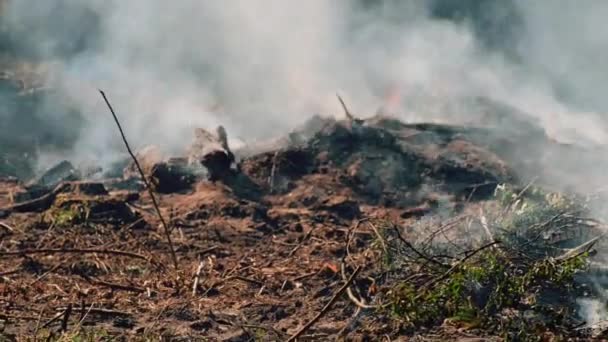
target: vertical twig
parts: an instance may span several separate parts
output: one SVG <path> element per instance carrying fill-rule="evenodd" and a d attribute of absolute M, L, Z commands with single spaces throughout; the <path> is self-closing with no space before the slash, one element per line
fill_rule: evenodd
<path fill-rule="evenodd" d="M 194 277 L 194 281 L 192 291 L 192 295 L 195 296 L 197 292 L 199 281 L 202 270 L 204 266 L 204 261 L 201 261 L 197 269 Z"/>
<path fill-rule="evenodd" d="M 122 128 L 113 108 L 110 103 L 105 94 L 103 90 L 99 90 L 113 117 L 115 122 L 117 125 L 124 143 L 128 152 L 132 158 L 137 168 L 148 191 L 154 206 L 161 222 L 170 250 L 175 269 L 178 269 L 178 261 L 171 238 L 169 229 L 167 224 L 161 212 L 155 196 L 154 197 L 153 191 L 138 161 L 136 157 L 132 151 L 128 143 Z"/>
<path fill-rule="evenodd" d="M 64 313 L 63 318 L 61 324 L 61 330 L 62 332 L 66 332 L 67 331 L 69 319 L 72 311 L 72 303 L 69 303 Z"/>
<path fill-rule="evenodd" d="M 38 338 L 38 332 L 39 330 L 42 317 L 46 309 L 48 304 L 41 309 L 37 320 L 34 332 L 34 342 L 36 342 Z"/>
<path fill-rule="evenodd" d="M 271 172 L 269 178 L 270 194 L 274 193 L 275 176 L 276 172 L 277 164 L 277 160 L 279 152 L 280 151 L 276 151 L 273 157 Z"/>
<path fill-rule="evenodd" d="M 353 116 L 348 109 L 345 103 L 342 98 L 339 94 L 336 94 L 337 97 L 341 104 L 346 116 L 351 122 L 354 121 L 354 117 Z"/>

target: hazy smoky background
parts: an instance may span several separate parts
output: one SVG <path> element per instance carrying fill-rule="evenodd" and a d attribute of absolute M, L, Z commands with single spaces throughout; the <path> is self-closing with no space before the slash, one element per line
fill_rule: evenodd
<path fill-rule="evenodd" d="M 608 47 L 608 34 L 604 21 L 608 14 L 608 2 L 601 0 L 561 0 L 539 1 L 513 0 L 318 0 L 296 1 L 274 0 L 181 0 L 177 1 L 155 0 L 4 0 L 0 25 L 0 47 L 8 57 L 44 62 L 53 92 L 25 105 L 0 88 L 0 144 L 4 150 L 16 146 L 35 145 L 40 169 L 62 159 L 106 165 L 124 152 L 121 140 L 97 89 L 101 88 L 109 95 L 134 148 L 153 143 L 172 153 L 181 152 L 193 137 L 193 127 L 213 128 L 222 123 L 231 137 L 249 142 L 275 137 L 315 114 L 342 116 L 335 94 L 339 92 L 356 115 L 372 116 L 381 105 L 391 104 L 391 112 L 405 120 L 477 124 L 485 111 L 495 111 L 496 107 L 485 108 L 469 98 L 488 97 L 517 109 L 539 122 L 548 134 L 559 141 L 605 145 L 608 138 L 606 126 L 608 69 L 602 68 Z M 588 303 L 583 304 L 591 321 L 605 317 Z M 588 175 L 567 173 L 563 176 L 588 181 Z M 390 98 L 390 93 L 399 93 L 399 99 Z M 597 155 L 598 161 L 607 161 L 603 155 Z"/>
<path fill-rule="evenodd" d="M 275 137 L 314 114 L 343 115 L 334 94 L 339 91 L 353 111 L 362 116 L 373 115 L 392 89 L 397 89 L 402 97 L 392 112 L 407 120 L 475 122 L 478 108 L 459 98 L 483 95 L 507 103 L 539 120 L 548 133 L 561 140 L 603 143 L 606 138 L 603 113 L 608 102 L 602 95 L 608 74 L 599 67 L 608 39 L 601 21 L 608 12 L 608 4 L 600 0 L 570 1 L 432 0 L 391 1 L 373 0 L 341 1 L 310 0 L 303 2 L 234 0 L 230 1 L 182 0 L 176 3 L 160 0 L 59 0 L 43 2 L 32 0 L 5 1 L 2 22 L 5 33 L 4 43 L 13 54 L 49 63 L 50 81 L 70 110 L 79 112 L 78 118 L 44 104 L 35 109 L 47 132 L 70 141 L 73 147 L 44 154 L 42 165 L 62 157 L 110 162 L 122 148 L 115 128 L 96 89 L 104 89 L 116 107 L 133 146 L 154 143 L 171 152 L 179 151 L 191 140 L 193 126 L 212 128 L 219 124 L 225 125 L 231 137 L 247 141 Z M 31 125 L 16 125 L 12 132 L 32 130 Z"/>

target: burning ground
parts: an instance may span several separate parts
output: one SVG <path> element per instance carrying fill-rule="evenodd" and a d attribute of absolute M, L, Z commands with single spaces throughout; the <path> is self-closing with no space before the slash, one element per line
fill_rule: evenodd
<path fill-rule="evenodd" d="M 162 339 L 227 341 L 278 340 L 399 340 L 409 336 L 421 340 L 474 340 L 587 338 L 604 334 L 602 325 L 588 319 L 600 315 L 581 310 L 581 301 L 603 298 L 602 222 L 589 217 L 591 210 L 597 214 L 602 194 L 566 193 L 567 187 L 579 185 L 548 181 L 568 171 L 563 155 L 577 155 L 581 169 L 593 164 L 596 150 L 557 143 L 532 124 L 518 126 L 515 113 L 499 117 L 509 125 L 490 120 L 482 127 L 403 123 L 389 116 L 343 120 L 315 117 L 284 137 L 230 151 L 222 129 L 216 134 L 197 129 L 192 146 L 180 155 L 165 156 L 151 145 L 135 154 L 158 202 L 169 231 L 170 243 L 136 166 L 128 158 L 109 169 L 80 169 L 65 161 L 37 177 L 23 176 L 13 168 L 3 168 L 0 203 L 0 318 L 3 338 L 21 340 L 31 337 L 58 339 Z M 1 152 L 18 161 L 8 146 Z M 511 132 L 503 127 L 521 127 Z"/>

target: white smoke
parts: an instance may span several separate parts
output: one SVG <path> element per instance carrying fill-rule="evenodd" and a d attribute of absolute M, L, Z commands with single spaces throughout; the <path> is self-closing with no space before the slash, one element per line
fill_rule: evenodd
<path fill-rule="evenodd" d="M 230 136 L 248 140 L 275 136 L 316 113 L 338 116 L 342 113 L 334 94 L 339 91 L 354 112 L 362 116 L 372 115 L 381 104 L 387 88 L 397 84 L 406 98 L 400 111 L 406 119 L 430 120 L 434 111 L 444 111 L 440 104 L 455 96 L 489 96 L 512 105 L 538 118 L 552 136 L 569 141 L 584 138 L 600 144 L 607 140 L 604 120 L 596 113 L 608 106 L 602 95 L 604 81 L 608 81 L 608 75 L 597 66 L 608 38 L 602 29 L 603 14 L 608 14 L 608 6 L 599 0 L 576 5 L 566 0 L 538 3 L 515 1 L 522 27 L 516 41 L 517 61 L 486 47 L 468 21 L 439 20 L 431 16 L 430 7 L 439 1 L 381 1 L 365 6 L 365 1 L 337 1 L 311 0 L 303 2 L 235 0 L 228 1 L 190 0 L 171 2 L 160 0 L 68 0 L 44 2 L 23 0 L 9 2 L 7 13 L 15 27 L 36 23 L 44 28 L 35 34 L 24 31 L 25 40 L 58 65 L 58 81 L 85 115 L 86 123 L 72 156 L 110 156 L 121 150 L 116 130 L 95 88 L 103 88 L 114 104 L 132 142 L 136 146 L 155 143 L 171 151 L 178 151 L 189 141 L 194 126 L 212 127 L 220 123 L 226 126 Z M 70 47 L 80 44 L 84 47 L 66 57 L 56 53 L 57 40 Z M 427 101 L 419 93 L 435 95 Z"/>

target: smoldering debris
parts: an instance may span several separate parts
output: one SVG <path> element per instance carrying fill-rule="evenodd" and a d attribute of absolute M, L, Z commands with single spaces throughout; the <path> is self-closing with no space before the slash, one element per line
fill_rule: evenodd
<path fill-rule="evenodd" d="M 363 277 L 347 292 L 351 301 L 364 309 L 390 305 L 395 311 L 388 320 L 399 318 L 413 331 L 423 327 L 448 335 L 451 324 L 473 324 L 487 334 L 516 334 L 529 320 L 555 334 L 565 334 L 569 326 L 582 324 L 576 316 L 576 298 L 597 295 L 589 283 L 605 281 L 604 269 L 593 266 L 593 273 L 583 273 L 587 257 L 599 262 L 593 251 L 606 249 L 602 233 L 606 226 L 600 221 L 587 218 L 590 205 L 575 195 L 563 195 L 545 189 L 541 176 L 532 183 L 526 177 L 525 170 L 542 170 L 550 164 L 560 168 L 560 160 L 544 154 L 549 146 L 557 151 L 575 149 L 583 159 L 592 156 L 584 147 L 562 145 L 529 128 L 514 135 L 490 125 L 476 127 L 426 123 L 408 123 L 382 115 L 360 120 L 338 120 L 316 116 L 284 136 L 232 151 L 227 142 L 228 132 L 221 128 L 212 133 L 203 128 L 194 129 L 192 141 L 181 153 L 168 154 L 158 146 L 145 146 L 134 153 L 154 193 L 159 196 L 163 212 L 168 213 L 180 266 L 187 260 L 198 266 L 201 241 L 213 243 L 202 251 L 228 248 L 230 253 L 220 252 L 210 261 L 230 270 L 225 260 L 241 265 L 250 246 L 255 254 L 262 250 L 290 265 L 287 269 L 303 267 L 292 263 L 291 256 L 306 255 L 314 265 L 309 285 L 315 289 L 311 300 L 321 300 L 332 277 L 347 277 L 349 266 L 366 264 Z M 96 229 L 139 237 L 129 243 L 146 245 L 157 258 L 163 258 L 168 246 L 153 234 L 158 218 L 150 212 L 150 199 L 134 164 L 127 160 L 92 175 L 64 160 L 29 182 L 11 181 L 12 202 L 0 205 L 0 214 L 8 220 L 36 217 L 23 232 L 51 227 L 73 234 L 95 234 Z M 305 286 L 276 284 L 252 268 L 241 272 L 255 272 L 256 277 L 233 278 L 258 286 L 269 296 L 309 296 Z M 198 284 L 213 305 L 213 296 L 236 296 L 217 282 Z M 293 323 L 282 316 L 271 318 L 272 322 L 294 328 Z M 403 334 L 386 327 L 372 334 Z M 351 314 L 337 313 L 338 320 L 349 320 Z M 279 272 L 272 264 L 259 272 Z M 529 304 L 533 299 L 542 304 L 542 311 Z M 300 315 L 307 309 L 299 305 L 292 309 Z M 255 300 L 239 291 L 240 300 Z M 372 320 L 384 314 L 378 313 L 361 319 Z M 114 238 L 114 233 L 102 235 L 101 240 Z M 515 288 L 511 294 L 504 291 L 505 285 Z M 438 305 L 433 298 L 440 298 L 447 306 Z"/>

